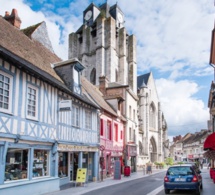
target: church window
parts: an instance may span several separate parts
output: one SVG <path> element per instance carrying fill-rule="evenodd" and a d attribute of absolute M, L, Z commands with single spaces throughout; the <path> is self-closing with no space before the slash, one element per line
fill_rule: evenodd
<path fill-rule="evenodd" d="M 118 71 L 116 69 L 115 74 L 115 81 L 118 82 Z"/>
<path fill-rule="evenodd" d="M 94 86 L 96 83 L 96 70 L 97 69 L 93 68 L 90 75 L 90 81 Z"/>
<path fill-rule="evenodd" d="M 150 105 L 149 114 L 149 123 L 150 127 L 155 128 L 155 118 L 156 120 L 155 109 L 154 104 L 152 104 Z"/>

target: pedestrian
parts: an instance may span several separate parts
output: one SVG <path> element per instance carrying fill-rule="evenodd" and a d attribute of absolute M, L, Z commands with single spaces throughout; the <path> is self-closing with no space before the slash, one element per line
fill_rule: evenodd
<path fill-rule="evenodd" d="M 208 170 L 211 166 L 211 163 L 209 161 L 208 166 Z"/>

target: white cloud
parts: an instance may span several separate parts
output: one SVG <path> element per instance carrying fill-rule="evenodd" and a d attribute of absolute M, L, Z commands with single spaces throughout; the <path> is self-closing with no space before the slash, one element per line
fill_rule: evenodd
<path fill-rule="evenodd" d="M 167 120 L 168 125 L 169 135 L 179 135 L 179 134 L 183 135 L 189 132 L 195 133 L 195 131 L 199 131 L 203 128 L 207 128 L 207 121 L 209 118 L 209 113 L 208 109 L 204 106 L 204 102 L 200 99 L 196 99 L 194 96 L 200 89 L 197 83 L 192 82 L 187 80 L 184 80 L 176 82 L 172 80 L 162 79 L 156 80 L 157 91 L 160 97 L 161 104 L 164 115 Z"/>

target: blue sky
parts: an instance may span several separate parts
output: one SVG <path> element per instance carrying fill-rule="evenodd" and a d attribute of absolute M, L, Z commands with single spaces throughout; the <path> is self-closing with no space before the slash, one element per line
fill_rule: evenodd
<path fill-rule="evenodd" d="M 207 107 L 210 84 L 214 78 L 213 69 L 209 64 L 211 33 L 214 26 L 215 13 L 214 0 L 149 0 L 108 0 L 107 2 L 111 5 L 118 3 L 125 16 L 125 26 L 129 34 L 134 34 L 137 38 L 138 43 L 137 48 L 137 55 L 138 75 L 147 73 L 151 71 L 156 81 L 157 90 L 168 126 L 169 136 L 182 135 L 191 132 L 199 131 L 203 128 L 207 128 L 207 121 L 209 118 L 209 112 Z M 15 7 L 22 21 L 21 29 L 42 21 L 46 22 L 49 34 L 55 53 L 65 60 L 67 59 L 68 49 L 68 35 L 72 32 L 74 32 L 81 26 L 83 18 L 83 12 L 93 0 L 40 0 L 36 1 L 30 0 L 0 0 L 0 15 L 4 15 L 5 11 L 11 11 Z M 106 0 L 94 0 L 93 2 L 97 5 L 103 4 Z"/>

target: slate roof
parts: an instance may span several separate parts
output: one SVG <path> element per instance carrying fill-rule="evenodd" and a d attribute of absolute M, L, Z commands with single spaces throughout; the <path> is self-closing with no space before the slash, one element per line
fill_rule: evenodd
<path fill-rule="evenodd" d="M 149 77 L 151 73 L 146 73 L 148 74 L 139 75 L 137 78 L 137 89 L 139 89 L 147 86 Z"/>

